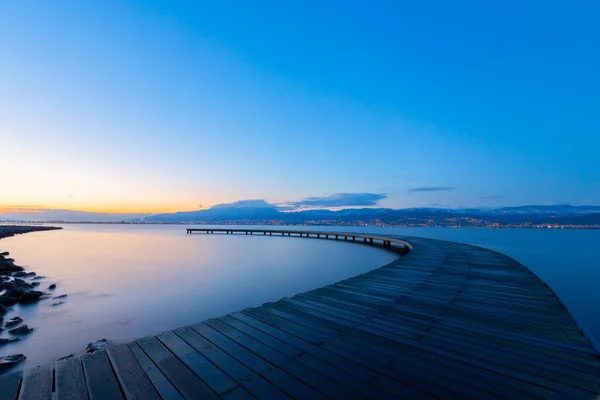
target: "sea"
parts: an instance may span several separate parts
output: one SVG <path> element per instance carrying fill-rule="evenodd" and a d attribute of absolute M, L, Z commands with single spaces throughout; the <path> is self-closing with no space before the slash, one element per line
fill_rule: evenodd
<path fill-rule="evenodd" d="M 63 298 L 49 298 L 31 305 L 14 305 L 5 320 L 18 315 L 35 331 L 20 341 L 0 347 L 0 356 L 12 353 L 24 353 L 28 359 L 17 368 L 26 368 L 51 362 L 70 354 L 82 354 L 87 343 L 104 338 L 116 344 L 190 324 L 307 291 L 378 268 L 396 259 L 398 255 L 382 248 L 342 241 L 255 235 L 188 235 L 185 230 L 195 226 L 179 225 L 65 224 L 61 230 L 30 233 L 0 240 L 0 251 L 8 251 L 18 264 L 40 276 L 40 290 L 48 291 L 48 285 L 56 284 L 51 297 L 67 296 Z M 600 340 L 600 259 L 599 254 L 600 230 L 435 228 L 363 227 L 286 227 L 292 229 L 404 235 L 441 239 L 475 245 L 505 253 L 528 267 L 552 288 L 598 347 Z M 0 337 L 9 337 L 5 330 Z M 272 229 L 286 229 L 278 225 Z"/>

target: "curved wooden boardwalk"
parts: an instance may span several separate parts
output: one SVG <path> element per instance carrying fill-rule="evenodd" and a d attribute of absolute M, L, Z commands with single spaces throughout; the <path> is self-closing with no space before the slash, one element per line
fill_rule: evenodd
<path fill-rule="evenodd" d="M 420 238 L 388 237 L 409 242 L 415 247 L 409 254 L 379 269 L 321 288 L 288 298 L 110 348 L 104 351 L 73 358 L 20 373 L 0 377 L 0 399 L 40 399 L 236 399 L 366 399 L 460 399 L 531 399 L 570 398 L 597 399 L 600 392 L 600 359 L 597 352 L 552 291 L 529 270 L 505 255 L 473 246 Z"/>

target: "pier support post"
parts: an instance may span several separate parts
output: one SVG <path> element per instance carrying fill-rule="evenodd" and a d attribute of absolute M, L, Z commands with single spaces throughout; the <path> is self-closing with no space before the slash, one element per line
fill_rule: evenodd
<path fill-rule="evenodd" d="M 370 243 L 372 246 L 373 242 L 373 238 L 369 238 Z"/>

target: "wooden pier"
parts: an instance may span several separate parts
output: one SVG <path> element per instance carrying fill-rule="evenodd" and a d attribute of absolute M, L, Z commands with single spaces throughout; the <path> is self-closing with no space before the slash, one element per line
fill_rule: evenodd
<path fill-rule="evenodd" d="M 382 243 L 386 247 L 392 246 L 412 249 L 408 254 L 385 266 L 349 279 L 288 298 L 116 346 L 103 351 L 0 377 L 0 400 L 63 399 L 327 399 L 598 399 L 600 394 L 600 355 L 550 288 L 524 266 L 502 254 L 473 246 L 429 239 L 328 232 L 309 232 L 340 239 Z M 299 236 L 300 231 L 276 231 L 252 230 L 252 234 Z M 228 229 L 229 233 L 251 232 Z"/>

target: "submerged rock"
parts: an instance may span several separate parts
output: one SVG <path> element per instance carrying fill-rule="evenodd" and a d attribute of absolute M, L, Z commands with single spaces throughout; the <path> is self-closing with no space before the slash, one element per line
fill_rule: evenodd
<path fill-rule="evenodd" d="M 62 299 L 67 297 L 69 295 L 65 294 L 61 294 L 63 295 L 60 295 L 52 298 L 55 299 Z"/>
<path fill-rule="evenodd" d="M 49 285 L 48 289 L 52 290 L 56 289 L 56 284 L 53 284 Z"/>
<path fill-rule="evenodd" d="M 88 353 L 93 353 L 97 351 L 101 350 L 105 348 L 109 345 L 109 341 L 108 340 L 103 338 L 103 339 L 88 343 L 85 348 L 87 354 Z"/>
<path fill-rule="evenodd" d="M 68 355 L 60 358 L 56 360 L 59 361 L 64 360 L 74 357 L 74 353 L 73 355 L 72 353 Z"/>
<path fill-rule="evenodd" d="M 61 301 L 60 302 L 56 302 L 51 305 L 52 306 L 54 307 L 59 306 L 65 303 Z"/>
<path fill-rule="evenodd" d="M 34 281 L 37 280 L 45 279 L 47 277 L 43 276 L 35 276 L 33 279 Z"/>
<path fill-rule="evenodd" d="M 30 284 L 34 287 L 36 287 L 40 285 L 40 282 L 33 282 Z"/>
<path fill-rule="evenodd" d="M 5 305 L 4 304 L 0 304 L 0 315 L 5 315 L 7 311 L 7 309 Z"/>
<path fill-rule="evenodd" d="M 8 331 L 10 333 L 14 335 L 25 335 L 30 333 L 35 329 L 31 328 L 30 329 L 27 325 L 23 325 L 19 327 Z"/>
<path fill-rule="evenodd" d="M 34 272 L 30 272 L 28 273 L 27 273 L 23 276 L 27 278 L 35 277 L 36 275 L 36 273 Z"/>
<path fill-rule="evenodd" d="M 6 322 L 6 327 L 12 327 L 17 325 L 23 322 L 22 318 L 21 318 L 17 316 L 12 318 Z"/>
<path fill-rule="evenodd" d="M 9 368 L 18 363 L 22 361 L 26 358 L 26 356 L 22 354 L 10 354 L 12 355 L 8 355 L 1 357 L 0 358 L 0 371 L 2 371 Z"/>
<path fill-rule="evenodd" d="M 11 254 L 7 251 L 2 252 L 0 253 L 0 257 L 4 258 L 5 257 L 9 256 Z"/>
<path fill-rule="evenodd" d="M 14 342 L 20 341 L 20 338 L 0 338 L 0 347 L 1 347 L 7 344 Z"/>
<path fill-rule="evenodd" d="M 17 278 L 23 277 L 27 274 L 23 271 L 18 271 L 20 272 L 15 272 L 13 275 L 13 277 L 19 277 Z"/>

